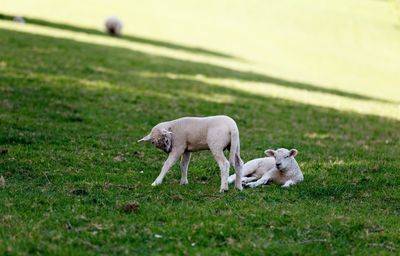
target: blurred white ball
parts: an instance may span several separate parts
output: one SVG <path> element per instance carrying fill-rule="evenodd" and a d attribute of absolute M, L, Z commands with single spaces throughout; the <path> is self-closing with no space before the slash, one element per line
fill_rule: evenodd
<path fill-rule="evenodd" d="M 117 17 L 113 16 L 109 17 L 108 17 L 105 22 L 105 28 L 107 32 L 111 35 L 116 36 L 120 36 L 121 34 L 122 29 L 123 25 L 122 21 Z"/>

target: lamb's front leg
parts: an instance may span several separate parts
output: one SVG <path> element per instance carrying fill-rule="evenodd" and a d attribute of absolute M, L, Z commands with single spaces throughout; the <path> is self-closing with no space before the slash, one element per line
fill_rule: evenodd
<path fill-rule="evenodd" d="M 187 175 L 188 171 L 189 161 L 190 163 L 191 152 L 185 151 L 182 156 L 181 163 L 181 179 L 180 184 L 183 185 L 187 185 L 188 183 Z"/>
<path fill-rule="evenodd" d="M 228 184 L 230 184 L 234 182 L 236 178 L 236 176 L 234 173 L 232 176 L 231 174 L 228 178 Z"/>
<path fill-rule="evenodd" d="M 261 178 L 254 182 L 247 183 L 246 186 L 251 187 L 249 188 L 254 188 L 259 186 L 262 185 L 267 184 L 269 180 L 271 177 L 269 173 L 265 173 L 267 174 L 264 174 Z"/>
<path fill-rule="evenodd" d="M 162 183 L 163 179 L 172 166 L 173 166 L 182 154 L 182 152 L 175 151 L 171 151 L 169 155 L 163 166 L 159 175 L 156 179 L 151 185 L 154 186 L 156 186 Z"/>
<path fill-rule="evenodd" d="M 283 186 L 282 184 L 282 187 L 287 188 L 292 185 L 296 184 L 296 182 L 292 180 L 289 180 L 285 182 Z"/>

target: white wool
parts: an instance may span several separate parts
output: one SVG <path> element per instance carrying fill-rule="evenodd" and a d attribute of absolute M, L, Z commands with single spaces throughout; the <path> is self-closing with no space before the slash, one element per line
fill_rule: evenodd
<path fill-rule="evenodd" d="M 107 32 L 111 35 L 120 36 L 122 31 L 123 24 L 121 20 L 117 17 L 115 16 L 111 16 L 107 18 L 105 22 L 105 28 Z"/>
<path fill-rule="evenodd" d="M 254 159 L 246 163 L 243 167 L 243 172 L 242 183 L 250 187 L 255 187 L 266 184 L 269 182 L 273 182 L 282 185 L 282 187 L 288 187 L 304 180 L 303 175 L 299 166 L 295 158 L 297 151 L 295 148 L 290 150 L 282 148 L 275 151 L 270 149 L 263 152 L 269 157 Z M 229 183 L 235 181 L 236 177 L 232 175 L 228 178 Z"/>
<path fill-rule="evenodd" d="M 209 117 L 186 117 L 166 122 L 161 123 L 152 128 L 152 132 L 137 142 L 151 141 L 153 145 L 169 154 L 168 158 L 165 162 L 159 175 L 152 185 L 156 186 L 162 183 L 164 177 L 169 170 L 182 155 L 181 167 L 182 175 L 181 180 L 181 184 L 187 184 L 187 172 L 191 154 L 193 152 L 203 150 L 210 150 L 218 164 L 221 172 L 221 185 L 220 192 L 228 191 L 228 180 L 230 163 L 234 166 L 237 178 L 236 188 L 242 190 L 241 178 L 242 162 L 240 158 L 240 150 L 239 131 L 234 120 L 227 116 L 211 116 Z M 229 162 L 226 158 L 223 151 L 230 146 L 230 151 Z"/>

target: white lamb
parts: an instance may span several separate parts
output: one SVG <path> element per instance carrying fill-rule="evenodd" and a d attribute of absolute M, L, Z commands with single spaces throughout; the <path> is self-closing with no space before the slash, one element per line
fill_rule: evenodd
<path fill-rule="evenodd" d="M 113 36 L 120 36 L 122 31 L 122 26 L 123 26 L 122 22 L 118 17 L 112 16 L 110 17 L 108 17 L 105 22 L 105 28 L 108 33 Z"/>
<path fill-rule="evenodd" d="M 242 182 L 247 186 L 252 188 L 272 182 L 283 185 L 281 187 L 288 187 L 304 180 L 303 174 L 295 158 L 298 152 L 295 148 L 290 150 L 283 148 L 275 150 L 269 149 L 264 152 L 268 157 L 260 158 L 252 160 L 244 164 Z M 231 183 L 236 180 L 236 176 L 231 175 L 228 180 Z"/>
<path fill-rule="evenodd" d="M 234 166 L 237 180 L 235 184 L 237 189 L 242 190 L 242 185 L 241 180 L 243 163 L 240 157 L 240 151 L 239 130 L 234 120 L 227 116 L 212 116 L 208 117 L 186 117 L 166 122 L 162 122 L 154 127 L 149 134 L 137 142 L 151 141 L 153 145 L 169 154 L 168 158 L 165 162 L 159 175 L 156 180 L 151 185 L 156 186 L 162 183 L 164 177 L 177 160 L 182 156 L 181 165 L 181 185 L 188 184 L 187 173 L 191 155 L 191 152 L 203 150 L 210 150 L 219 166 L 221 174 L 221 183 L 220 192 L 228 191 L 228 180 L 230 163 Z M 224 149 L 230 149 L 229 162 L 224 155 Z"/>

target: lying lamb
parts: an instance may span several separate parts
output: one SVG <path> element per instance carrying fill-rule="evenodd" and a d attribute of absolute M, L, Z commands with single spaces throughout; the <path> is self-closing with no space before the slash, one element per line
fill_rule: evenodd
<path fill-rule="evenodd" d="M 153 127 L 150 133 L 137 142 L 151 141 L 153 145 L 169 154 L 158 177 L 151 185 L 156 186 L 162 183 L 163 179 L 169 170 L 182 155 L 181 166 L 181 184 L 184 185 L 188 183 L 187 176 L 188 167 L 190 160 L 191 152 L 209 149 L 212 153 L 219 166 L 221 174 L 221 183 L 220 192 L 228 191 L 228 180 L 230 163 L 234 166 L 237 182 L 235 184 L 237 189 L 242 190 L 242 182 L 241 184 L 243 162 L 240 157 L 240 151 L 239 130 L 234 120 L 227 116 L 212 116 L 203 118 L 195 117 L 186 117 L 161 123 Z M 224 157 L 224 149 L 229 149 L 230 153 L 229 157 L 229 161 Z"/>
<path fill-rule="evenodd" d="M 247 186 L 251 187 L 251 188 L 266 184 L 269 182 L 274 182 L 282 185 L 282 187 L 288 187 L 297 183 L 303 181 L 303 175 L 297 162 L 294 157 L 299 153 L 295 148 L 290 150 L 283 148 L 276 150 L 269 149 L 264 152 L 268 157 L 255 159 L 248 162 L 243 166 L 243 175 L 242 182 Z M 233 175 L 231 175 L 228 180 L 230 184 L 237 178 Z"/>

